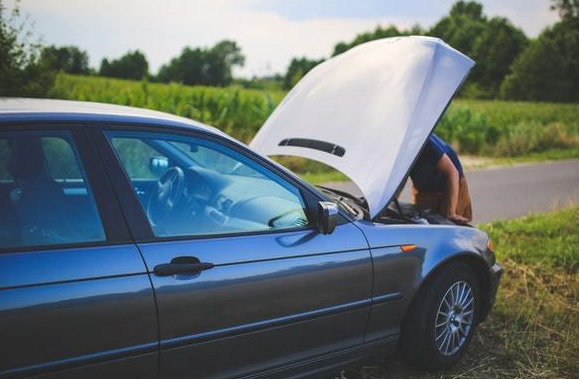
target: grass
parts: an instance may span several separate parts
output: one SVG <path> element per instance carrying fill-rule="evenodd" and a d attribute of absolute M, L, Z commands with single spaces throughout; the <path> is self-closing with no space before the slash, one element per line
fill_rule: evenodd
<path fill-rule="evenodd" d="M 492 100 L 458 99 L 451 104 L 451 108 L 466 108 L 486 116 L 490 124 L 498 126 L 505 125 L 505 126 L 517 124 L 521 122 L 530 122 L 537 121 L 542 124 L 557 123 L 569 124 L 577 128 L 578 121 L 576 118 L 579 112 L 579 104 L 568 104 L 541 102 L 524 102 L 514 101 Z"/>
<path fill-rule="evenodd" d="M 488 166 L 503 166 L 524 163 L 532 163 L 550 161 L 572 159 L 579 158 L 579 147 L 574 147 L 570 148 L 564 149 L 561 148 L 551 149 L 541 152 L 532 153 L 515 157 L 498 157 L 489 159 L 490 162 Z"/>
<path fill-rule="evenodd" d="M 446 378 L 464 377 L 471 378 L 573 378 L 579 377 L 579 280 L 577 272 L 579 261 L 579 206 L 544 214 L 537 214 L 509 221 L 498 221 L 477 226 L 489 232 L 493 239 L 498 259 L 505 269 L 494 308 L 486 321 L 479 326 L 468 350 L 457 366 L 439 373 L 430 373 L 407 367 L 397 359 L 387 359 L 349 368 L 341 372 L 342 377 L 373 378 L 441 377 Z"/>
<path fill-rule="evenodd" d="M 335 170 L 328 170 L 330 171 L 297 173 L 299 176 L 310 183 L 317 185 L 326 183 L 333 182 L 349 181 L 349 178 L 340 172 Z"/>

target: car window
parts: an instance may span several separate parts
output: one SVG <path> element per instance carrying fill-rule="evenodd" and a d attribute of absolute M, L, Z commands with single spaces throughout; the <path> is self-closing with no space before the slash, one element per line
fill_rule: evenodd
<path fill-rule="evenodd" d="M 118 137 L 112 140 L 114 147 L 118 154 L 126 171 L 131 178 L 146 179 L 157 179 L 166 171 L 161 167 L 157 168 L 150 165 L 151 160 L 158 158 L 159 160 L 168 159 L 152 147 L 139 139 Z"/>
<path fill-rule="evenodd" d="M 108 132 L 109 139 L 133 186 L 154 232 L 157 237 L 180 236 L 190 236 L 276 230 L 302 227 L 309 224 L 304 200 L 299 189 L 264 167 L 229 147 L 203 139 L 173 135 L 131 132 Z M 147 178 L 139 173 L 155 174 Z M 122 144 L 133 147 L 132 149 L 123 148 Z M 131 160 L 130 156 L 140 158 Z"/>
<path fill-rule="evenodd" d="M 263 174 L 249 166 L 217 150 L 205 146 L 188 143 L 173 141 L 168 142 L 173 145 L 186 154 L 198 165 L 204 167 L 216 168 L 219 172 L 232 174 L 233 173 L 257 177 L 266 178 Z"/>
<path fill-rule="evenodd" d="M 64 132 L 60 133 L 18 132 L 18 133 L 0 133 L 0 210 L 0 248 L 38 246 L 57 244 L 71 244 L 102 241 L 106 240 L 104 231 L 91 190 L 79 160 L 70 135 Z"/>
<path fill-rule="evenodd" d="M 84 182 L 79 166 L 69 164 L 76 162 L 75 154 L 69 142 L 62 138 L 56 137 L 41 137 L 40 139 L 49 173 L 52 178 L 57 181 L 76 181 L 80 183 Z"/>

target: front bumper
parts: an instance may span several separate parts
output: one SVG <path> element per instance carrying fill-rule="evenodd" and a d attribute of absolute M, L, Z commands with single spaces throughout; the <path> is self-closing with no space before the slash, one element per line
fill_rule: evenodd
<path fill-rule="evenodd" d="M 489 295 L 487 313 L 491 310 L 495 302 L 496 297 L 499 286 L 503 272 L 503 268 L 498 264 L 494 263 L 492 267 L 490 268 L 489 273 Z M 485 317 L 486 319 L 486 314 Z"/>
<path fill-rule="evenodd" d="M 482 305 L 480 317 L 478 319 L 478 323 L 483 322 L 487 317 L 494 304 L 498 288 L 503 271 L 503 269 L 500 265 L 495 262 L 489 269 L 489 283 L 488 292 L 483 300 Z"/>
<path fill-rule="evenodd" d="M 495 263 L 490 269 L 490 273 L 489 280 L 490 278 L 489 299 L 489 310 L 491 309 L 494 303 L 496 296 L 501 277 L 503 273 L 503 268 L 499 264 Z"/>

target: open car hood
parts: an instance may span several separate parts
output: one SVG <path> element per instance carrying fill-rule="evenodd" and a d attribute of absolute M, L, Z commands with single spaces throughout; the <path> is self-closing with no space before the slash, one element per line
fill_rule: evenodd
<path fill-rule="evenodd" d="M 407 176 L 414 161 L 444 110 L 474 64 L 472 60 L 437 38 L 412 36 L 382 39 L 362 44 L 315 67 L 292 89 L 268 119 L 250 144 L 252 148 L 265 155 L 284 155 L 299 156 L 319 161 L 344 173 L 361 189 L 369 205 L 370 216 L 374 218 L 388 205 L 401 183 Z"/>

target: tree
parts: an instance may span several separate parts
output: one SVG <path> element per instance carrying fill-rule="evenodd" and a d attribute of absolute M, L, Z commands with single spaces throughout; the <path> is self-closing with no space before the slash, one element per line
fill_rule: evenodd
<path fill-rule="evenodd" d="M 169 64 L 162 66 L 158 74 L 157 79 L 163 82 L 176 82 L 190 85 L 195 84 L 207 84 L 208 80 L 206 75 L 207 69 L 205 59 L 205 54 L 201 48 L 192 49 L 186 46 L 183 50 L 180 56 L 172 59 Z"/>
<path fill-rule="evenodd" d="M 348 43 L 342 41 L 342 42 L 337 43 L 334 48 L 334 50 L 332 56 L 335 56 L 349 50 L 350 47 Z"/>
<path fill-rule="evenodd" d="M 476 84 L 479 92 L 477 95 L 490 98 L 497 95 L 500 85 L 508 73 L 513 62 L 528 45 L 528 40 L 524 33 L 519 29 L 515 27 L 505 18 L 496 17 L 488 21 L 483 31 L 474 42 L 472 50 L 472 56 L 477 62 L 470 77 L 470 82 Z"/>
<path fill-rule="evenodd" d="M 241 50 L 234 41 L 225 40 L 218 43 L 207 52 L 207 74 L 211 83 L 218 86 L 227 86 L 233 81 L 232 70 L 233 66 L 243 66 L 245 62 L 245 57 L 242 55 Z"/>
<path fill-rule="evenodd" d="M 501 87 L 501 95 L 506 98 L 521 100 L 543 101 L 550 100 L 561 101 L 565 99 L 569 90 L 569 82 L 566 80 L 563 60 L 554 42 L 548 38 L 540 38 L 532 43 L 513 65 L 513 73 L 507 77 Z"/>
<path fill-rule="evenodd" d="M 176 82 L 191 85 L 227 86 L 233 81 L 232 70 L 234 66 L 243 66 L 245 59 L 239 46 L 234 41 L 224 40 L 209 48 L 195 48 L 185 47 L 178 57 L 174 58 L 167 64 L 162 66 L 156 79 L 163 82 Z"/>
<path fill-rule="evenodd" d="M 418 34 L 422 34 L 423 30 L 416 24 L 410 31 L 401 31 L 397 29 L 394 25 L 391 25 L 386 28 L 382 28 L 381 26 L 377 26 L 373 31 L 369 32 L 362 33 L 358 35 L 349 43 L 344 42 L 340 42 L 335 45 L 333 54 L 331 55 L 334 56 L 340 54 L 360 44 L 378 39 L 391 37 L 395 37 L 405 35 Z"/>
<path fill-rule="evenodd" d="M 4 3 L 0 0 L 0 95 L 9 96 L 45 96 L 53 84 L 54 75 L 40 64 L 38 60 L 40 44 L 29 43 L 32 33 L 26 30 L 26 25 L 20 21 L 19 2 L 16 2 L 11 12 L 8 11 Z"/>
<path fill-rule="evenodd" d="M 65 46 L 63 47 L 49 46 L 42 49 L 40 60 L 49 68 L 52 70 L 65 72 L 71 74 L 83 74 L 85 75 L 90 73 L 90 69 L 88 65 L 88 53 L 74 46 Z"/>
<path fill-rule="evenodd" d="M 290 89 L 308 72 L 316 66 L 324 61 L 324 59 L 317 60 L 311 60 L 303 57 L 301 58 L 294 58 L 291 62 L 285 75 L 283 85 L 284 89 Z"/>
<path fill-rule="evenodd" d="M 560 17 L 563 22 L 567 22 L 576 23 L 579 19 L 579 0 L 552 0 L 552 4 L 551 9 L 558 11 Z"/>
<path fill-rule="evenodd" d="M 505 80 L 501 86 L 501 96 L 510 99 L 552 101 L 579 101 L 579 17 L 577 13 L 577 1 L 567 0 L 556 0 L 554 2 L 561 16 L 561 21 L 551 27 L 544 30 L 517 59 L 513 65 L 512 72 Z"/>
<path fill-rule="evenodd" d="M 485 31 L 487 21 L 482 12 L 482 5 L 474 1 L 458 1 L 451 9 L 449 15 L 444 17 L 436 24 L 432 28 L 428 33 L 429 35 L 441 38 L 447 43 L 463 53 L 467 55 L 471 56 L 476 39 Z"/>
<path fill-rule="evenodd" d="M 109 77 L 139 80 L 148 76 L 148 63 L 145 56 L 140 51 L 136 50 L 133 52 L 129 52 L 120 58 L 109 62 L 106 58 L 102 60 L 99 75 Z"/>

